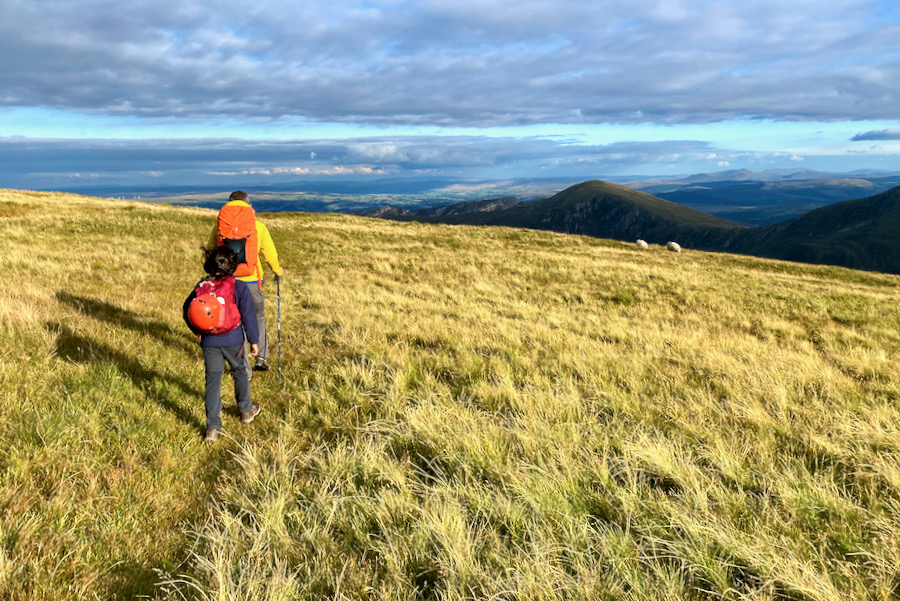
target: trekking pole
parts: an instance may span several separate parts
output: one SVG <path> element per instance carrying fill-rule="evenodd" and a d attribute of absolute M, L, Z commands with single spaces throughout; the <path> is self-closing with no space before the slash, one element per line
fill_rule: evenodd
<path fill-rule="evenodd" d="M 281 314 L 280 307 L 281 303 L 280 286 L 280 276 L 275 276 L 277 309 L 277 330 L 278 352 L 278 371 L 279 387 L 283 386 L 282 385 L 281 346 Z"/>

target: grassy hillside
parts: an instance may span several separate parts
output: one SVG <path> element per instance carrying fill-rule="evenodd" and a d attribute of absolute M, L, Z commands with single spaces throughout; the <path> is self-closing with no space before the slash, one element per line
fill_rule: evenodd
<path fill-rule="evenodd" d="M 196 262 L 215 212 L 38 193 L 0 191 L 0 218 L 6 243 L 0 260 L 6 283 L 0 290 L 0 408 L 0 598 L 5 599 L 713 599 L 892 599 L 900 592 L 900 320 L 899 277 L 720 254 L 635 249 L 631 244 L 526 230 L 399 223 L 337 215 L 265 215 L 287 271 L 282 298 L 285 387 L 272 372 L 254 378 L 251 389 L 265 411 L 251 426 L 240 425 L 226 385 L 223 440 L 203 447 L 202 363 L 199 350 L 180 320 L 180 304 L 200 275 Z M 274 324 L 275 298 L 269 289 L 268 312 Z"/>

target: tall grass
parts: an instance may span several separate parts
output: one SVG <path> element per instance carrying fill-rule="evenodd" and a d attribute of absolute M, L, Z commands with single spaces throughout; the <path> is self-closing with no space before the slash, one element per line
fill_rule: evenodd
<path fill-rule="evenodd" d="M 0 220 L 8 244 L 0 260 L 8 285 L 0 289 L 3 361 L 0 365 L 0 598 L 21 599 L 724 599 L 891 599 L 900 594 L 900 400 L 898 277 L 699 252 L 644 251 L 616 242 L 530 231 L 403 224 L 335 215 L 265 215 L 287 271 L 282 292 L 284 388 L 273 373 L 255 376 L 251 390 L 265 411 L 251 426 L 240 425 L 228 392 L 221 443 L 203 447 L 202 357 L 180 320 L 180 304 L 200 275 L 198 248 L 205 240 L 215 212 L 57 195 L 0 191 Z M 267 305 L 274 344 L 275 294 L 268 288 Z"/>

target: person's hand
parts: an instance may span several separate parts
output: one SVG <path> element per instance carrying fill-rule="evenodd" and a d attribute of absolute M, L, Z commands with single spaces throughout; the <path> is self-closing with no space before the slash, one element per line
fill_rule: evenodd
<path fill-rule="evenodd" d="M 258 344 L 251 344 L 250 347 L 250 355 L 253 357 L 257 357 L 259 353 L 259 348 Z"/>

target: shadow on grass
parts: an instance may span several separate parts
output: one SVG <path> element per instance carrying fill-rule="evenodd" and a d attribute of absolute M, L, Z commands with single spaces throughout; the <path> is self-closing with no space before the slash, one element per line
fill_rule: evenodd
<path fill-rule="evenodd" d="M 148 398 L 172 413 L 182 422 L 200 431 L 204 430 L 204 424 L 170 397 L 166 391 L 157 389 L 155 383 L 176 385 L 186 396 L 202 399 L 203 393 L 193 388 L 181 378 L 163 374 L 145 366 L 138 360 L 120 351 L 82 336 L 63 324 L 51 322 L 45 325 L 47 330 L 56 335 L 56 356 L 63 360 L 83 364 L 91 363 L 98 364 L 110 364 L 131 380 L 133 384 L 144 392 Z"/>
<path fill-rule="evenodd" d="M 65 291 L 57 291 L 56 296 L 57 300 L 73 308 L 84 315 L 110 323 L 116 326 L 144 334 L 148 334 L 169 345 L 180 349 L 189 354 L 196 355 L 197 347 L 194 338 L 177 334 L 172 328 L 164 323 L 147 319 L 140 315 L 102 300 L 75 295 Z"/>

